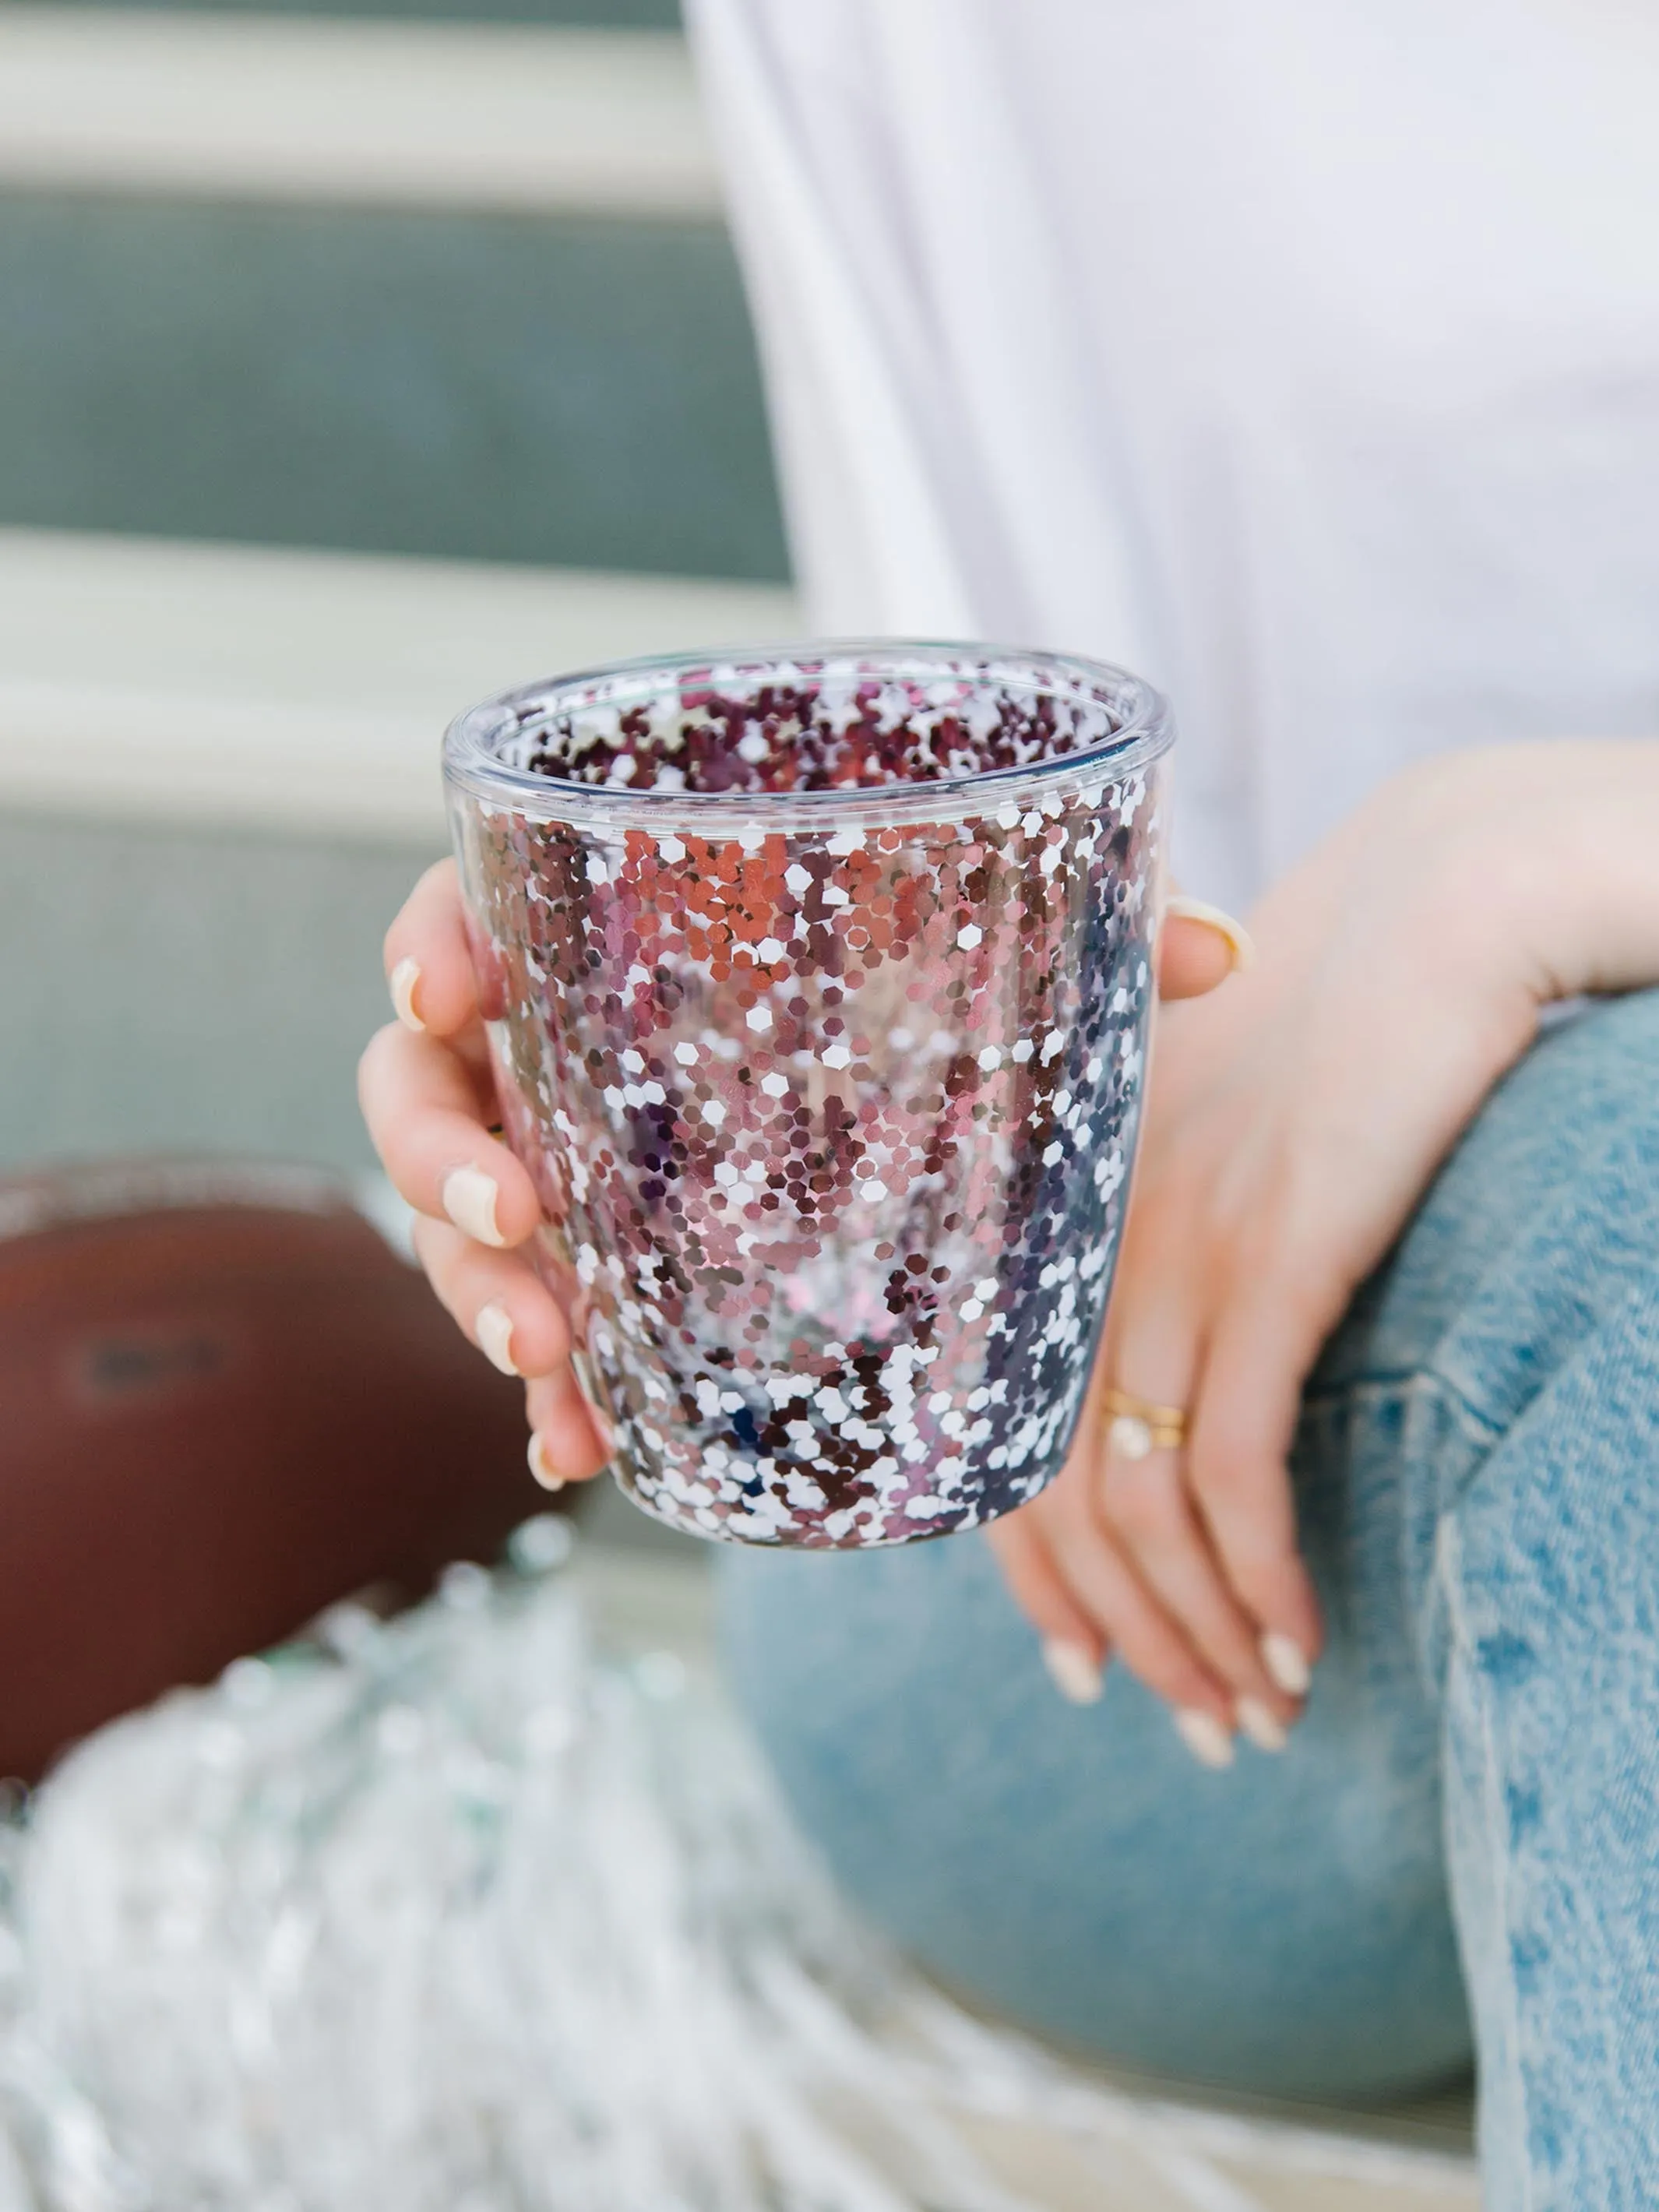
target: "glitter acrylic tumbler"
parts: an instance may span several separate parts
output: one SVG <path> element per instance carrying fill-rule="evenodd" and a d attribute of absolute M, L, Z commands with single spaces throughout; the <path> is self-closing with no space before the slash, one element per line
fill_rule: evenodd
<path fill-rule="evenodd" d="M 580 1378 L 616 1427 L 617 1479 L 639 1504 L 679 1528 L 716 1538 L 829 1548 L 888 1544 L 973 1527 L 1024 1502 L 1059 1470 L 1077 1423 L 1113 1271 L 1145 1073 L 1170 720 L 1159 696 L 1124 672 L 1057 655 L 885 642 L 635 662 L 526 688 L 461 716 L 445 744 L 451 816 L 507 1137 L 534 1176 L 546 1217 L 538 1261 L 572 1316 Z"/>

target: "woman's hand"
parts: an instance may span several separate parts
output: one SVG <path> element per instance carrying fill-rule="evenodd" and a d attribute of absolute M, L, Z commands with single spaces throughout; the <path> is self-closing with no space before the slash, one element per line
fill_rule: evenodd
<path fill-rule="evenodd" d="M 1438 1163 L 1497 1079 L 1528 1046 L 1546 1000 L 1659 979 L 1659 873 L 1650 859 L 1659 817 L 1659 745 L 1569 742 L 1462 755 L 1412 772 L 1382 791 L 1267 896 L 1251 921 L 1259 957 L 1210 1002 L 1162 1016 L 1133 1196 L 1101 1358 L 1073 1458 L 1049 1490 L 990 1533 L 1013 1590 L 1042 1635 L 1058 1686 L 1080 1703 L 1098 1696 L 1101 1665 L 1113 1650 L 1170 1705 L 1194 1755 L 1218 1766 L 1231 1759 L 1236 1727 L 1270 1750 L 1282 1746 L 1321 1643 L 1316 1601 L 1298 1553 L 1286 1462 L 1305 1376 L 1357 1288 L 1400 1232 Z M 1186 1446 L 1130 1457 L 1112 1437 L 1103 1401 L 1108 1386 L 1187 1414 Z"/>
<path fill-rule="evenodd" d="M 540 1221 L 531 1177 L 496 1134 L 495 1092 L 453 861 L 443 861 L 423 875 L 387 933 L 384 953 L 389 988 L 398 1018 L 373 1038 L 360 1063 L 359 1095 L 370 1133 L 392 1183 L 416 1212 L 416 1250 L 439 1297 L 464 1333 L 505 1371 L 526 1376 L 532 1471 L 548 1487 L 592 1476 L 608 1462 L 611 1446 L 571 1371 L 569 1320 L 530 1262 L 526 1250 Z M 1194 902 L 1171 901 L 1160 946 L 1160 987 L 1165 996 L 1190 996 L 1212 988 L 1226 975 L 1234 957 L 1228 919 Z"/>
<path fill-rule="evenodd" d="M 444 861 L 423 875 L 387 933 L 384 953 L 397 1019 L 376 1034 L 362 1057 L 359 1096 L 371 1136 L 393 1185 L 416 1212 L 416 1251 L 439 1297 L 462 1330 L 504 1371 L 525 1376 L 531 1471 L 550 1489 L 598 1474 L 610 1458 L 610 1445 L 571 1369 L 569 1321 L 526 1256 L 541 1216 L 527 1171 L 494 1133 L 499 1116 L 453 861 Z"/>

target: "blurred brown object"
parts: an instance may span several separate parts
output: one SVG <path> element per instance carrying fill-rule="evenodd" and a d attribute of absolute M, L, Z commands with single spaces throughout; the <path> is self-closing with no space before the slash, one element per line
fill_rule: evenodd
<path fill-rule="evenodd" d="M 333 1599 L 374 1583 L 413 1597 L 450 1559 L 493 1559 L 509 1528 L 546 1501 L 526 1472 L 521 1387 L 495 1371 L 460 1336 L 418 1273 L 397 1256 L 336 1183 L 306 1170 L 140 1162 L 77 1167 L 0 1186 L 0 1772 L 33 1779 L 74 1738 L 176 1683 L 208 1680 L 234 1656 L 283 1638 Z"/>

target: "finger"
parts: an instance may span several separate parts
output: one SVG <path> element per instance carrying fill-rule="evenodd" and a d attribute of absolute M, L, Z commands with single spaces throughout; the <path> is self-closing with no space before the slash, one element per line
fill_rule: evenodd
<path fill-rule="evenodd" d="M 1183 1486 L 1181 1453 L 1154 1443 L 1143 1425 L 1115 1416 L 1109 1401 L 1113 1385 L 1158 1407 L 1184 1408 L 1191 1401 L 1198 1357 L 1198 1334 L 1182 1285 L 1164 1272 L 1185 1240 L 1163 1235 L 1149 1253 L 1132 1208 L 1121 1276 L 1113 1297 L 1105 1338 L 1073 1451 L 1083 1492 L 1139 1577 L 1208 1668 L 1248 1709 L 1243 1717 L 1255 1739 L 1265 1745 L 1276 1740 L 1297 1711 L 1262 1661 L 1254 1627 L 1229 1589 L 1202 1522 Z"/>
<path fill-rule="evenodd" d="M 1158 946 L 1157 966 L 1160 996 L 1166 1000 L 1202 996 L 1217 988 L 1231 975 L 1249 967 L 1255 960 L 1255 944 L 1243 925 L 1222 909 L 1178 894 L 1167 899 Z"/>
<path fill-rule="evenodd" d="M 558 1489 L 567 1483 L 589 1480 L 604 1470 L 612 1456 L 613 1445 L 601 1419 L 586 1398 L 568 1362 L 551 1375 L 535 1377 L 526 1385 L 526 1412 L 532 1431 L 527 1452 L 532 1472 L 545 1488 Z"/>
<path fill-rule="evenodd" d="M 473 1079 L 449 1048 L 431 1036 L 414 1035 L 393 1023 L 375 1034 L 359 1064 L 359 1097 L 371 1137 L 393 1185 L 416 1212 L 434 1218 L 448 1218 L 481 1244 L 511 1247 L 524 1242 L 538 1225 L 541 1210 L 528 1173 L 509 1150 L 488 1133 Z"/>
<path fill-rule="evenodd" d="M 1143 1581 L 1211 1668 L 1232 1691 L 1238 1722 L 1262 1749 L 1283 1749 L 1285 1727 L 1297 1716 L 1298 1705 L 1276 1682 L 1261 1656 L 1258 1631 L 1229 1586 L 1182 1480 L 1180 1453 L 1163 1449 L 1133 1461 L 1110 1446 L 1109 1431 L 1096 1486 L 1099 1506 L 1113 1536 Z"/>
<path fill-rule="evenodd" d="M 1286 1728 L 1300 1713 L 1285 1671 L 1276 1671 L 1262 1645 L 1261 1629 L 1235 1593 L 1206 1522 L 1186 1488 L 1180 1455 L 1158 1447 L 1136 1458 L 1100 1401 L 1103 1391 L 1079 1430 L 1079 1458 L 1092 1465 L 1091 1497 L 1136 1571 L 1212 1674 L 1228 1687 L 1233 1716 L 1260 1749 L 1283 1749 Z M 1125 1255 L 1126 1275 L 1114 1300 L 1100 1379 L 1114 1378 L 1157 1405 L 1185 1408 L 1194 1401 L 1200 1336 L 1179 1283 L 1161 1279 L 1161 1268 L 1186 1240 L 1164 1235 L 1148 1253 L 1132 1212 Z"/>
<path fill-rule="evenodd" d="M 422 874 L 386 934 L 383 954 L 388 985 L 399 1020 L 412 1031 L 447 1037 L 465 1029 L 477 1015 L 477 986 L 465 930 L 455 861 L 444 859 Z"/>
<path fill-rule="evenodd" d="M 1073 1597 L 1049 1552 L 1040 1517 L 1029 1508 L 1002 1517 L 986 1532 L 1012 1595 L 1042 1639 L 1042 1657 L 1057 1688 L 1070 1703 L 1093 1704 L 1100 1698 L 1107 1646 L 1100 1630 Z"/>
<path fill-rule="evenodd" d="M 1188 1484 L 1230 1585 L 1255 1624 L 1268 1669 L 1285 1687 L 1303 1686 L 1322 1647 L 1322 1630 L 1317 1598 L 1299 1552 L 1287 1460 L 1298 1415 L 1303 1379 L 1326 1332 L 1322 1322 L 1297 1316 L 1295 1290 L 1276 1296 L 1265 1282 L 1256 1296 L 1228 1301 L 1206 1358 L 1189 1443 Z"/>
<path fill-rule="evenodd" d="M 481 1247 L 452 1224 L 416 1216 L 412 1236 L 416 1254 L 439 1298 L 463 1331 L 505 1373 L 526 1377 L 555 1372 L 568 1359 L 571 1339 L 566 1317 L 551 1292 L 522 1257 Z"/>
<path fill-rule="evenodd" d="M 1230 1758 L 1234 1714 L 1232 1693 L 1203 1662 L 1180 1629 L 1137 1576 L 1133 1567 L 1095 1516 L 1085 1485 L 1061 1478 L 1054 1492 L 1052 1555 L 1071 1595 L 1139 1680 L 1172 1705 L 1189 1743 L 1194 1743 L 1193 1722 L 1201 1722 L 1200 1735 L 1216 1754 L 1212 1763 L 1223 1764 Z"/>

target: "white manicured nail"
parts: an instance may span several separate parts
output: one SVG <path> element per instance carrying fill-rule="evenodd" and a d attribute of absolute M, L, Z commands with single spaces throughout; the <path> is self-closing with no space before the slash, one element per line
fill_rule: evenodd
<path fill-rule="evenodd" d="M 414 1006 L 414 994 L 420 980 L 421 971 L 418 962 L 406 956 L 396 963 L 388 978 L 390 994 L 397 1018 L 408 1030 L 418 1033 L 424 1032 L 426 1025 Z"/>
<path fill-rule="evenodd" d="M 475 1328 L 479 1346 L 494 1365 L 506 1375 L 518 1376 L 521 1371 L 514 1362 L 512 1351 L 513 1320 L 504 1304 L 494 1300 L 480 1310 L 476 1316 Z"/>
<path fill-rule="evenodd" d="M 1078 1643 L 1060 1638 L 1046 1639 L 1042 1645 L 1042 1656 L 1048 1674 L 1062 1697 L 1073 1705 L 1085 1705 L 1098 1702 L 1103 1693 L 1102 1668 L 1090 1650 Z"/>
<path fill-rule="evenodd" d="M 1257 957 L 1255 941 L 1247 929 L 1237 919 L 1213 904 L 1177 893 L 1170 896 L 1165 902 L 1165 915 L 1196 921 L 1212 929 L 1227 942 L 1233 971 L 1237 972 L 1252 968 Z"/>
<path fill-rule="evenodd" d="M 1230 1732 L 1212 1715 L 1200 1709 L 1177 1709 L 1174 1715 L 1176 1728 L 1192 1755 L 1204 1766 L 1218 1771 L 1232 1765 L 1235 1750 Z"/>
<path fill-rule="evenodd" d="M 476 1241 L 499 1249 L 505 1241 L 496 1224 L 496 1207 L 499 1194 L 495 1180 L 475 1165 L 469 1164 L 452 1170 L 442 1183 L 441 1200 L 445 1212 L 454 1224 Z"/>
<path fill-rule="evenodd" d="M 556 1492 L 565 1486 L 566 1478 L 554 1469 L 545 1455 L 544 1442 L 539 1434 L 532 1433 L 527 1449 L 527 1459 L 531 1473 L 539 1486 L 550 1492 Z"/>
<path fill-rule="evenodd" d="M 1288 1741 L 1287 1731 L 1273 1713 L 1264 1705 L 1254 1698 L 1244 1696 L 1238 1699 L 1236 1711 L 1238 1727 L 1255 1747 L 1266 1752 L 1279 1753 L 1285 1749 Z"/>
<path fill-rule="evenodd" d="M 1307 1694 L 1311 1677 L 1310 1664 L 1304 1652 L 1293 1639 L 1278 1632 L 1267 1632 L 1261 1638 L 1259 1648 L 1264 1667 L 1276 1686 L 1287 1695 L 1298 1698 Z"/>

